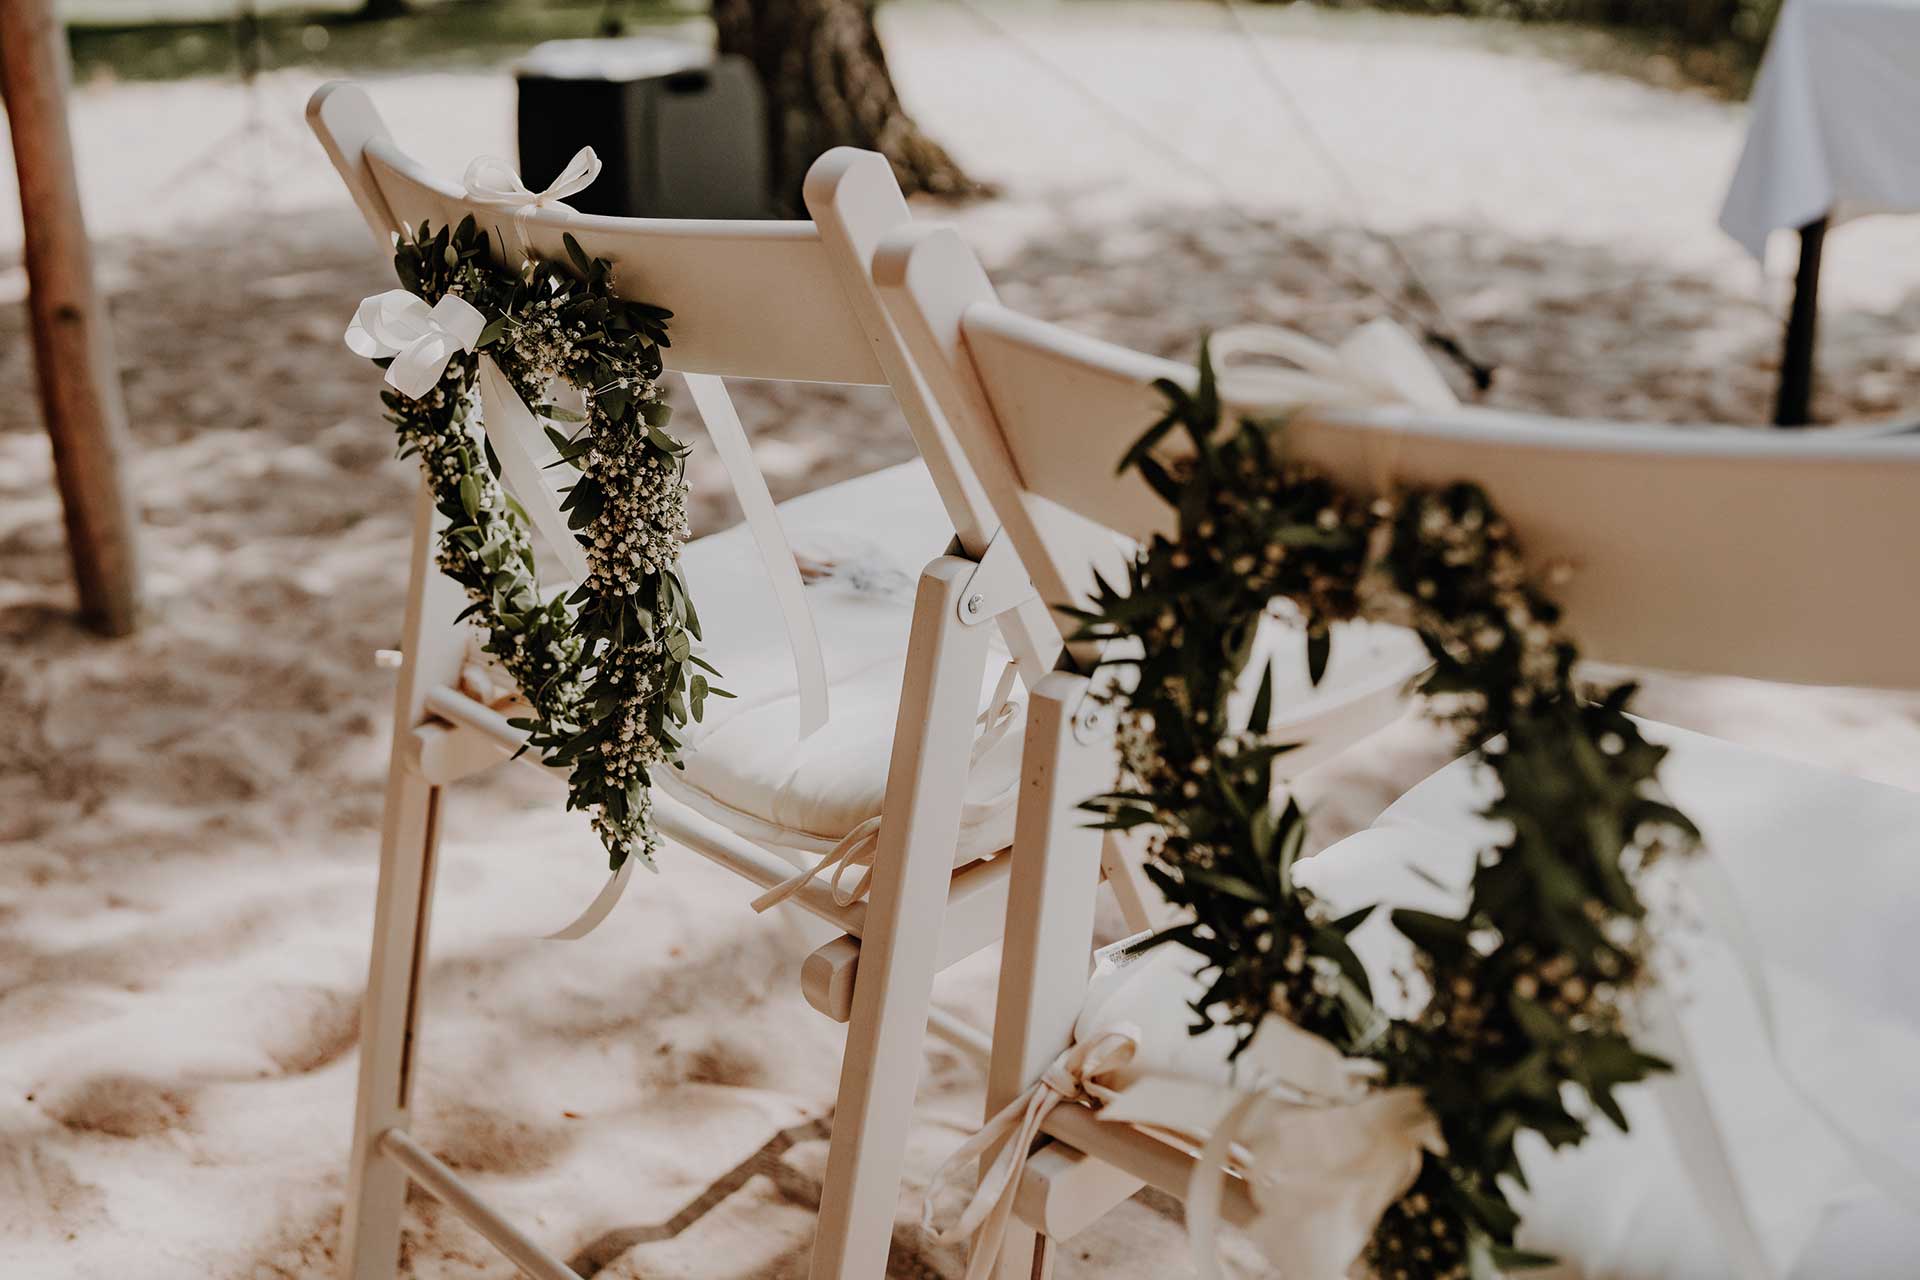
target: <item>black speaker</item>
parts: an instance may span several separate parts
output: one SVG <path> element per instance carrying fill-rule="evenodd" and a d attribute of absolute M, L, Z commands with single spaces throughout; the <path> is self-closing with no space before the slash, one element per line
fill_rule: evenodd
<path fill-rule="evenodd" d="M 770 216 L 765 99 L 750 64 L 737 56 L 719 57 L 691 43 L 651 38 L 553 41 L 536 47 L 517 65 L 519 162 L 523 181 L 536 192 L 551 182 L 581 146 L 592 146 L 604 165 L 596 183 L 566 201 L 579 212 L 655 218 L 761 218 Z"/>

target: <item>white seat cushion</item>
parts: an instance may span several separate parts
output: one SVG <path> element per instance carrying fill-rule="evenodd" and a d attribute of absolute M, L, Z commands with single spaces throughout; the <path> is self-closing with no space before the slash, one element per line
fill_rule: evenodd
<path fill-rule="evenodd" d="M 688 726 L 684 770 L 656 770 L 656 781 L 668 794 L 741 835 L 775 847 L 822 853 L 881 811 L 918 577 L 949 544 L 953 531 L 924 465 L 912 461 L 781 503 L 779 513 L 797 557 L 833 568 L 805 589 L 819 632 L 829 683 L 829 723 L 805 741 L 798 740 L 798 694 L 792 656 L 750 533 L 743 525 L 694 541 L 684 551 L 686 577 L 699 611 L 707 659 L 721 671 L 717 683 L 737 697 L 707 699 L 704 722 Z M 1321 745 L 1288 755 L 1286 764 L 1300 768 L 1396 714 L 1402 684 L 1426 662 L 1410 632 L 1356 625 L 1337 634 L 1330 671 L 1318 688 L 1307 685 L 1303 634 L 1275 624 L 1264 627 L 1259 644 L 1275 665 L 1275 724 L 1300 740 Z M 955 864 L 992 854 L 1010 844 L 1013 825 L 1012 789 L 1022 752 L 1019 722 L 974 764 Z M 977 706 L 985 711 L 1008 657 L 996 628 Z"/>
<path fill-rule="evenodd" d="M 1724 937 L 1694 930 L 1670 941 L 1683 951 L 1678 1012 L 1759 1241 L 1783 1277 L 1873 1280 L 1912 1275 L 1920 1247 L 1920 1217 L 1887 1199 L 1865 1180 L 1828 1119 L 1920 1178 L 1920 974 L 1911 961 L 1910 935 L 1920 906 L 1920 795 L 1782 759 L 1668 726 L 1644 723 L 1646 736 L 1671 748 L 1660 775 L 1671 799 L 1700 826 L 1713 862 L 1758 944 L 1781 1041 L 1777 1053 L 1769 1046 L 1753 992 Z M 1601 1121 L 1586 1144 L 1557 1154 L 1538 1144 L 1521 1149 L 1530 1186 L 1523 1243 L 1563 1257 L 1563 1280 L 1657 1280 L 1735 1277 L 1712 1222 L 1676 1158 L 1674 1141 L 1647 1086 L 1622 1091 L 1632 1130 L 1623 1136 Z M 1457 913 L 1464 896 L 1433 887 L 1409 868 L 1463 889 L 1480 850 L 1500 834 L 1479 812 L 1491 794 L 1491 773 L 1467 758 L 1448 766 L 1403 796 L 1369 829 L 1302 865 L 1299 878 L 1342 911 L 1372 900 Z M 1353 939 L 1376 980 L 1405 955 L 1404 943 L 1378 912 Z"/>
<path fill-rule="evenodd" d="M 826 726 L 802 742 L 798 737 L 798 694 L 792 655 L 755 546 L 744 525 L 694 541 L 684 551 L 685 575 L 700 615 L 706 659 L 721 671 L 715 682 L 737 696 L 707 699 L 704 722 L 688 726 L 684 770 L 658 769 L 655 782 L 673 797 L 746 837 L 777 847 L 822 853 L 881 809 L 919 573 L 951 541 L 952 529 L 925 467 L 917 460 L 835 485 L 780 504 L 779 512 L 795 553 L 804 562 L 831 566 L 805 592 L 817 626 L 829 683 L 830 717 Z M 955 860 L 964 863 L 1006 847 L 1013 831 L 1011 794 L 1002 803 L 968 810 Z M 992 795 L 1007 787 L 1016 773 L 1020 749 L 1017 726 L 975 766 L 970 795 Z M 985 710 L 1007 658 L 995 634 L 996 651 L 983 674 L 979 708 Z"/>

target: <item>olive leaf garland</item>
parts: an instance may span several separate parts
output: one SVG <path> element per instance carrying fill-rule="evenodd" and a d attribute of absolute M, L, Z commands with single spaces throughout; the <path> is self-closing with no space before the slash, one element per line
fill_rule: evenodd
<path fill-rule="evenodd" d="M 1656 773 L 1665 749 L 1645 741 L 1626 712 L 1632 685 L 1585 697 L 1572 676 L 1578 652 L 1558 628 L 1558 609 L 1529 576 L 1512 532 L 1480 489 L 1464 483 L 1364 502 L 1287 455 L 1284 421 L 1243 420 L 1227 431 L 1204 343 L 1195 391 L 1162 381 L 1169 409 L 1123 459 L 1178 513 L 1176 537 L 1157 536 L 1139 552 L 1122 589 L 1100 582 L 1081 637 L 1111 641 L 1134 678 L 1118 693 L 1121 787 L 1087 803 L 1105 829 L 1151 828 L 1149 876 L 1191 919 L 1165 933 L 1204 955 L 1211 984 L 1194 1006 L 1200 1020 L 1252 1030 L 1271 1011 L 1384 1068 L 1384 1083 L 1419 1086 L 1446 1136 L 1447 1156 L 1428 1155 L 1413 1187 L 1379 1222 L 1364 1259 L 1382 1280 L 1483 1277 L 1551 1261 L 1513 1247 L 1518 1218 L 1499 1179 L 1520 1177 L 1514 1142 L 1526 1130 L 1559 1147 L 1585 1137 L 1587 1105 L 1625 1129 L 1615 1089 L 1669 1067 L 1631 1042 L 1624 1015 L 1632 990 L 1649 980 L 1646 911 L 1635 890 L 1636 874 L 1666 851 L 1693 847 L 1693 824 L 1658 796 Z M 1390 920 L 1413 946 L 1418 986 L 1431 993 L 1417 1015 L 1392 1020 L 1378 1009 L 1348 936 L 1373 908 L 1336 918 L 1292 877 L 1307 821 L 1293 801 L 1272 798 L 1271 765 L 1290 746 L 1264 733 L 1273 699 L 1272 667 L 1262 672 L 1245 729 L 1228 724 L 1228 701 L 1254 653 L 1256 627 L 1268 611 L 1305 621 L 1311 680 L 1324 674 L 1332 624 L 1361 617 L 1414 628 L 1433 660 L 1417 688 L 1501 784 L 1487 814 L 1506 834 L 1480 857 L 1461 918 L 1397 909 Z M 1154 448 L 1182 430 L 1191 456 L 1163 463 Z"/>
<path fill-rule="evenodd" d="M 475 617 L 485 631 L 484 647 L 514 679 L 531 712 L 512 723 L 528 732 L 528 747 L 569 771 L 569 808 L 587 811 L 615 869 L 636 854 L 651 868 L 658 840 L 650 824 L 651 769 L 677 761 L 680 728 L 701 718 L 707 696 L 732 696 L 707 680 L 718 673 L 692 650 L 701 628 L 678 561 L 687 538 L 685 445 L 665 430 L 670 412 L 658 385 L 670 311 L 617 296 L 608 261 L 589 258 L 571 236 L 565 237 L 568 263 L 529 259 L 517 273 L 493 262 L 488 236 L 469 215 L 457 228 L 421 226 L 396 241 L 395 270 L 403 287 L 431 304 L 453 294 L 488 317 L 473 351 L 456 351 L 435 389 L 417 400 L 388 389 L 382 399 L 399 434 L 401 456 L 418 456 L 443 522 L 436 558 L 440 570 L 464 587 L 472 602 L 460 617 Z M 545 427 L 564 464 L 579 473 L 560 504 L 589 564 L 589 575 L 570 592 L 541 590 L 525 514 L 499 483 L 500 465 L 478 427 L 476 383 L 481 353 L 490 356 L 538 416 L 576 429 Z M 556 381 L 581 390 L 584 416 L 545 401 Z"/>

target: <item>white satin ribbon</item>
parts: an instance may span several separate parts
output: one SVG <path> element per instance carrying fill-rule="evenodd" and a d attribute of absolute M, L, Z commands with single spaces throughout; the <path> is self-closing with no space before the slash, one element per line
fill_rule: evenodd
<path fill-rule="evenodd" d="M 483 429 L 500 463 L 502 475 L 513 496 L 573 582 L 584 582 L 591 571 L 586 551 L 568 525 L 556 491 L 543 468 L 549 448 L 539 420 L 492 357 L 483 355 L 478 365 Z M 630 856 L 611 875 L 590 904 L 568 924 L 544 936 L 547 940 L 580 940 L 595 930 L 615 909 L 629 882 L 636 859 Z"/>
<path fill-rule="evenodd" d="M 732 486 L 765 568 L 783 619 L 795 667 L 799 706 L 799 737 L 804 740 L 824 725 L 829 717 L 828 681 L 816 623 L 806 599 L 799 567 L 763 475 L 752 456 L 750 444 L 722 378 L 704 374 L 684 374 L 685 381 Z"/>
<path fill-rule="evenodd" d="M 721 378 L 687 374 L 688 386 L 741 506 L 781 611 L 795 662 L 803 739 L 825 724 L 829 709 L 824 657 L 795 557 L 762 474 L 753 460 L 747 437 Z M 584 581 L 590 569 L 585 551 L 569 527 L 543 466 L 548 447 L 539 421 L 494 361 L 484 355 L 479 363 L 483 426 L 514 496 L 575 581 Z M 832 864 L 834 899 L 845 906 L 865 892 L 872 872 L 863 874 L 850 892 L 841 890 L 840 880 L 850 865 L 870 865 L 879 834 L 877 817 L 851 831 L 822 862 L 756 901 L 755 910 L 763 910 L 797 891 L 818 871 Z M 629 859 L 578 919 L 549 937 L 560 939 L 582 938 L 605 919 L 617 904 L 626 884 Z"/>
<path fill-rule="evenodd" d="M 750 903 L 752 910 L 762 913 L 790 899 L 816 877 L 831 868 L 830 887 L 835 904 L 844 907 L 864 896 L 870 886 L 884 814 L 877 814 L 858 825 L 815 863 L 765 891 Z M 969 768 L 976 766 L 1001 741 L 1018 721 L 1024 703 L 1013 696 L 1014 682 L 1018 675 L 1017 662 L 1009 661 L 1004 667 L 987 708 L 975 723 L 981 728 L 970 751 Z M 962 824 L 983 821 L 1005 804 L 1018 786 L 1018 776 L 986 796 L 969 795 L 963 805 Z M 855 865 L 865 869 L 851 889 L 842 890 L 841 879 Z"/>
<path fill-rule="evenodd" d="M 1344 1056 L 1333 1044 L 1275 1015 L 1268 1016 L 1232 1067 L 1233 1083 L 1181 1074 L 1148 1074 L 1119 1091 L 1103 1108 L 1100 1119 L 1205 1140 L 1189 1178 L 1186 1211 L 1191 1255 L 1198 1280 L 1219 1280 L 1217 1231 L 1227 1170 L 1235 1166 L 1244 1176 L 1257 1213 L 1247 1230 L 1282 1280 L 1322 1280 L 1345 1275 L 1370 1238 L 1381 1214 L 1413 1185 L 1425 1152 L 1445 1154 L 1444 1139 L 1418 1088 L 1378 1088 L 1379 1063 Z"/>
<path fill-rule="evenodd" d="M 1334 348 L 1289 329 L 1265 325 L 1236 326 L 1214 332 L 1208 343 L 1221 399 L 1244 409 L 1284 411 L 1305 407 L 1340 408 L 1399 405 L 1435 411 L 1457 408 L 1460 402 L 1418 342 L 1400 326 L 1383 317 L 1360 327 Z"/>
<path fill-rule="evenodd" d="M 592 147 L 582 147 L 556 179 L 542 191 L 534 192 L 526 186 L 517 171 L 504 159 L 491 155 L 480 155 L 470 163 L 463 177 L 463 183 L 468 199 L 475 204 L 508 212 L 512 215 L 518 251 L 524 254 L 530 245 L 526 221 L 535 210 L 552 209 L 573 212 L 563 199 L 588 187 L 601 172 L 602 166 Z"/>
<path fill-rule="evenodd" d="M 620 900 L 631 877 L 632 869 L 639 858 L 629 855 L 618 870 L 614 872 L 587 908 L 568 924 L 544 936 L 543 940 L 577 940 L 585 937 L 599 927 L 609 916 Z"/>
<path fill-rule="evenodd" d="M 1244 1146 L 1247 1154 L 1234 1161 L 1243 1169 L 1257 1213 L 1247 1228 L 1279 1280 L 1328 1280 L 1346 1275 L 1369 1241 L 1382 1214 L 1414 1185 L 1425 1153 L 1445 1154 L 1444 1139 L 1418 1088 L 1404 1086 L 1367 1092 L 1348 1100 L 1294 1100 L 1253 1090 L 1240 1095 L 1210 1134 L 1191 1173 L 1186 1204 L 1190 1252 L 1197 1280 L 1220 1280 L 1216 1235 L 1226 1170 L 1236 1147 Z"/>
<path fill-rule="evenodd" d="M 1046 1118 L 1059 1104 L 1084 1098 L 1095 1101 L 1108 1094 L 1108 1080 L 1131 1063 L 1139 1048 L 1140 1028 L 1125 1024 L 1112 1027 L 1092 1039 L 1077 1042 L 1058 1056 L 1028 1091 L 1009 1103 L 948 1157 L 930 1181 L 922 1204 L 922 1227 L 940 1241 L 971 1240 L 965 1280 L 985 1280 L 993 1273 L 1012 1214 L 1021 1174 Z M 934 1226 L 935 1199 L 967 1167 L 997 1145 L 997 1153 L 958 1220 L 941 1230 Z"/>
<path fill-rule="evenodd" d="M 774 590 L 794 653 L 804 738 L 826 723 L 828 707 L 824 660 L 798 567 L 761 472 L 753 461 L 746 435 L 720 378 L 688 374 L 687 382 L 742 508 Z M 514 497 L 575 582 L 584 581 L 590 571 L 586 552 L 570 528 L 544 468 L 549 450 L 539 421 L 496 363 L 483 355 L 479 366 L 483 427 Z M 586 937 L 613 912 L 629 880 L 633 859 L 626 861 L 577 919 L 546 937 L 558 941 Z M 876 820 L 850 834 L 827 860 L 841 862 L 834 876 L 835 899 L 841 900 L 840 873 L 863 854 L 869 863 L 878 827 Z M 847 903 L 865 891 L 870 873 L 860 879 Z M 811 876 L 811 872 L 798 878 L 794 891 Z"/>
<path fill-rule="evenodd" d="M 483 430 L 500 463 L 506 485 L 574 583 L 584 582 L 591 571 L 586 551 L 569 527 L 555 490 L 543 468 L 545 455 L 551 452 L 539 420 L 491 356 L 481 356 L 479 367 Z"/>
<path fill-rule="evenodd" d="M 463 299 L 450 293 L 430 307 L 421 297 L 401 288 L 363 298 L 344 335 L 347 348 L 368 359 L 392 358 L 384 379 L 404 396 L 420 400 L 435 388 L 455 353 L 473 350 L 486 324 L 486 316 Z"/>
<path fill-rule="evenodd" d="M 824 658 L 796 561 L 724 384 L 719 378 L 690 374 L 687 381 L 737 495 L 774 589 L 795 657 L 803 738 L 824 725 L 829 713 Z M 482 355 L 478 373 L 482 426 L 510 491 L 573 582 L 585 581 L 591 569 L 586 551 L 571 529 L 545 469 L 552 456 L 540 421 L 495 361 Z M 387 379 L 416 399 L 437 383 L 455 349 L 471 349 L 485 323 L 484 315 L 452 295 L 430 310 L 415 294 L 396 290 L 365 300 L 346 336 L 349 347 L 369 357 L 397 355 Z M 611 913 L 625 890 L 632 862 L 627 861 L 577 919 L 547 937 L 568 940 L 586 936 Z M 842 898 L 838 880 L 848 864 L 871 860 L 878 829 L 877 819 L 855 830 L 826 861 L 839 863 L 834 879 L 836 901 Z M 860 878 L 847 902 L 864 892 L 871 873 Z M 797 878 L 789 894 L 811 877 L 810 872 Z"/>
<path fill-rule="evenodd" d="M 1225 1174 L 1230 1165 L 1244 1170 L 1258 1212 L 1250 1232 L 1285 1280 L 1321 1280 L 1344 1275 L 1369 1238 L 1380 1215 L 1413 1184 L 1425 1152 L 1445 1153 L 1444 1139 L 1417 1088 L 1376 1088 L 1379 1064 L 1345 1057 L 1330 1043 L 1274 1015 L 1262 1022 L 1253 1042 L 1231 1065 L 1223 1060 L 1232 1037 L 1217 1030 L 1195 1040 L 1181 1019 L 1168 1020 L 1167 1006 L 1183 1011 L 1196 987 L 1189 972 L 1172 973 L 1163 958 L 1153 959 L 1096 979 L 1075 1041 L 1027 1092 L 1007 1105 L 942 1164 L 923 1201 L 923 1225 L 932 1231 L 935 1199 L 969 1163 L 998 1148 L 966 1209 L 937 1239 L 971 1238 L 968 1280 L 989 1276 L 997 1262 L 1026 1162 L 1048 1113 L 1063 1102 L 1083 1099 L 1098 1106 L 1100 1119 L 1204 1144 L 1190 1178 L 1187 1214 L 1194 1265 L 1202 1280 L 1218 1278 L 1216 1233 Z M 1217 1056 L 1208 1057 L 1194 1047 L 1210 1039 Z M 1177 1045 L 1156 1044 L 1154 1036 L 1182 1036 Z"/>

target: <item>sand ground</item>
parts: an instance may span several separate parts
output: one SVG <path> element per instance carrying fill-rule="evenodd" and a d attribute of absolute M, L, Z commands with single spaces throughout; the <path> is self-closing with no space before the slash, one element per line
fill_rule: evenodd
<path fill-rule="evenodd" d="M 356 299 L 388 285 L 379 254 L 298 121 L 316 74 L 277 72 L 250 102 L 222 84 L 88 85 L 74 95 L 76 140 L 129 402 L 151 612 L 139 636 L 107 644 L 75 628 L 47 447 L 34 410 L 14 204 L 0 195 L 0 918 L 0 1275 L 260 1278 L 325 1274 L 338 1221 L 391 686 L 370 655 L 397 640 L 410 466 L 394 462 L 368 370 L 338 339 Z M 1022 41 L 1207 174 L 1181 169 L 1025 56 L 950 7 L 888 9 L 884 26 L 909 104 L 1002 197 L 952 211 L 1012 303 L 1103 336 L 1186 357 L 1202 327 L 1259 318 L 1335 338 L 1384 306 L 1350 278 L 1386 276 L 1388 255 L 1355 221 L 1392 232 L 1498 377 L 1491 401 L 1560 413 L 1761 423 L 1769 410 L 1785 244 L 1770 282 L 1712 224 L 1744 123 L 1740 107 L 1591 70 L 1462 23 L 1262 12 L 1260 45 L 1353 182 L 1335 181 L 1210 8 L 1047 10 L 1004 20 Z M 750 914 L 734 884 L 689 854 L 639 886 L 606 929 L 571 947 L 534 940 L 592 893 L 600 874 L 591 836 L 531 778 L 459 787 L 449 815 L 429 989 L 419 1127 L 427 1142 L 587 1271 L 609 1277 L 748 1277 L 802 1272 L 840 1035 L 797 997 L 798 937 Z M 1829 243 L 1821 415 L 1864 418 L 1920 410 L 1920 219 L 1851 225 Z M 1920 711 L 1885 697 L 1658 680 L 1642 703 L 1651 713 L 1905 786 L 1920 786 Z M 910 456 L 912 446 L 883 393 L 750 387 L 740 399 L 776 492 L 787 495 Z M 381 78 L 368 86 L 404 144 L 452 175 L 477 151 L 511 151 L 512 83 L 502 73 Z M 921 1239 L 915 1189 L 978 1113 L 973 1068 L 932 1047 L 893 1274 L 956 1275 L 956 1253 Z M 1182 1247 L 1175 1209 L 1143 1199 L 1069 1249 L 1062 1276 L 1171 1275 Z M 1363 822 L 1440 758 L 1435 736 L 1410 725 L 1347 768 L 1323 808 L 1323 839 Z M 408 1273 L 426 1278 L 509 1274 L 478 1239 L 422 1199 L 407 1240 Z M 981 1016 L 991 992 L 990 955 L 943 984 L 942 1003 Z M 733 520 L 717 466 L 703 451 L 694 469 L 702 531 Z"/>

